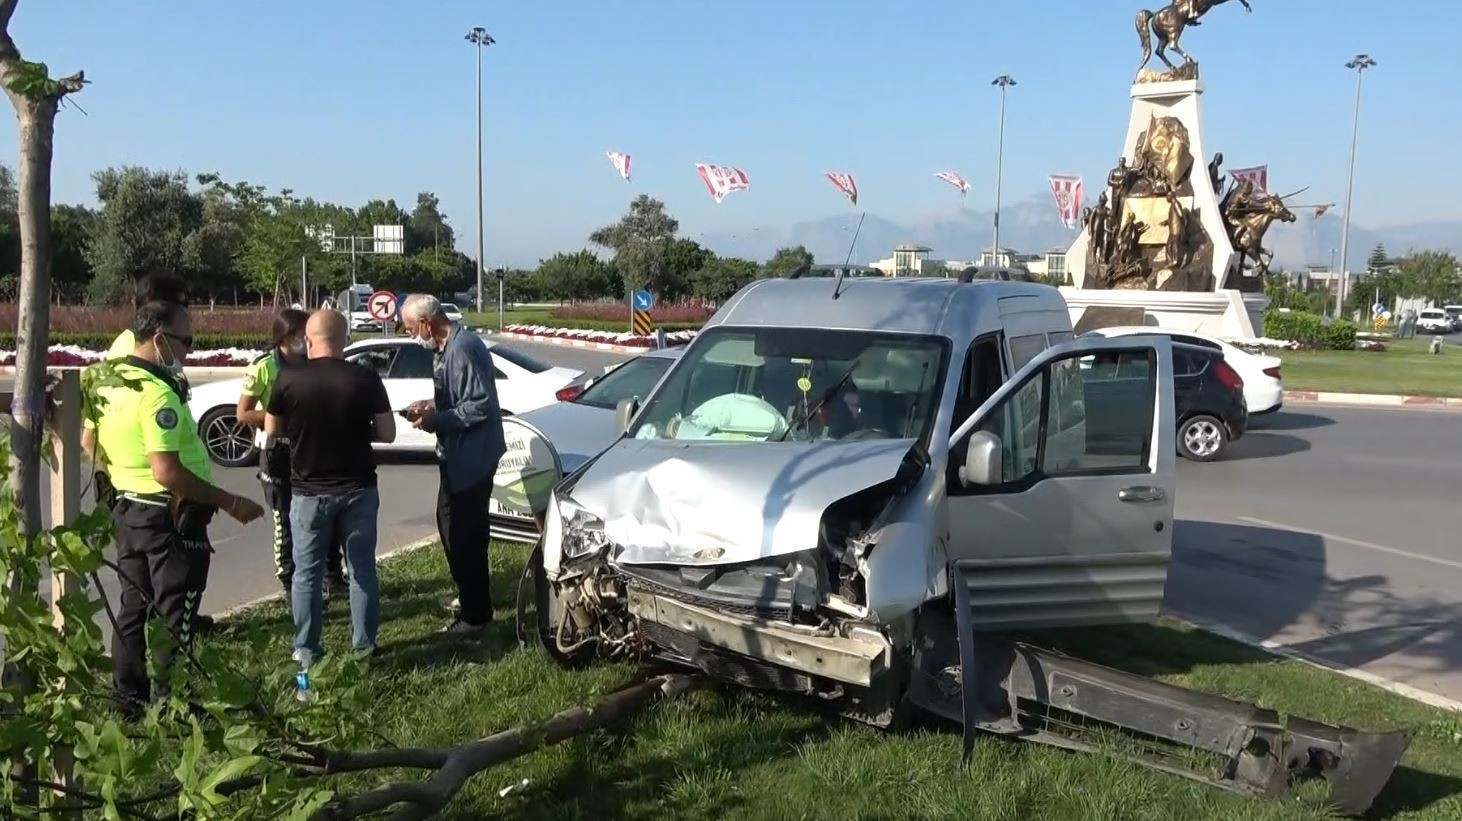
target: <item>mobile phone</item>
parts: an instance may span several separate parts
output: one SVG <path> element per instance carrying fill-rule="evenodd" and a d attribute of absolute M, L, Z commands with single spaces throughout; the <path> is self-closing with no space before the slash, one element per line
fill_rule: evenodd
<path fill-rule="evenodd" d="M 409 421 L 412 419 L 412 415 L 409 409 L 402 409 L 396 413 L 403 418 Z"/>

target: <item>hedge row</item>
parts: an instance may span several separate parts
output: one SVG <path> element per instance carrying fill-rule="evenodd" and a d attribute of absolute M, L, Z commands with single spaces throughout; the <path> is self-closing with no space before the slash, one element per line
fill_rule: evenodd
<path fill-rule="evenodd" d="M 1318 347 L 1333 350 L 1355 350 L 1358 329 L 1356 324 L 1347 320 L 1338 319 L 1327 322 L 1318 313 L 1271 311 L 1264 315 L 1264 335 L 1269 338 L 1293 341 L 1307 347 Z"/>
<path fill-rule="evenodd" d="M 202 333 L 195 335 L 194 350 L 214 350 L 232 348 L 251 350 L 262 350 L 271 347 L 269 334 L 230 334 Z M 104 332 L 64 332 L 52 333 L 49 340 L 51 345 L 72 345 L 86 350 L 103 351 L 108 349 L 117 336 L 118 331 Z M 14 351 L 16 347 L 16 335 L 12 333 L 0 333 L 0 350 Z"/>

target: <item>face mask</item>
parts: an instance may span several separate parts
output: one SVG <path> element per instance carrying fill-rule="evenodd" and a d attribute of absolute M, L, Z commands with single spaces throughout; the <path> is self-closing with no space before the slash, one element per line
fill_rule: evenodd
<path fill-rule="evenodd" d="M 158 366 L 166 371 L 179 387 L 184 397 L 188 397 L 189 391 L 188 381 L 185 374 L 183 361 L 175 355 L 165 334 L 158 334 L 162 344 L 157 346 L 160 353 L 166 347 L 168 357 L 172 362 L 157 362 Z"/>
<path fill-rule="evenodd" d="M 425 337 L 413 336 L 413 341 L 418 345 L 427 350 L 436 351 L 436 343 L 434 338 L 430 336 Z M 426 329 L 430 332 L 430 326 L 427 324 Z"/>

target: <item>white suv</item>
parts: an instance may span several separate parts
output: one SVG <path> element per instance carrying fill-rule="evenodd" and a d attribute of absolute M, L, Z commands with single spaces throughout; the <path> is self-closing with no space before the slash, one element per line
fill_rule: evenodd
<path fill-rule="evenodd" d="M 1152 326 L 1124 326 L 1096 329 L 1082 334 L 1107 337 L 1114 337 L 1141 334 L 1165 334 L 1174 342 L 1221 350 L 1226 363 L 1238 372 L 1244 383 L 1243 390 L 1250 417 L 1274 413 L 1282 407 L 1283 389 L 1280 359 L 1271 355 L 1249 353 L 1232 344 L 1210 336 L 1182 330 Z"/>
<path fill-rule="evenodd" d="M 1450 333 L 1453 329 L 1453 322 L 1445 310 L 1433 308 L 1420 311 L 1417 320 L 1417 330 L 1424 333 L 1441 334 Z"/>

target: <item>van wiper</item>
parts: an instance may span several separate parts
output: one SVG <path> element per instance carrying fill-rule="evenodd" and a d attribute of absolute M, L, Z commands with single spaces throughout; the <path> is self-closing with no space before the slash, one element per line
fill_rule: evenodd
<path fill-rule="evenodd" d="M 808 420 L 829 401 L 841 391 L 861 362 L 861 354 L 850 365 L 843 373 L 835 384 L 830 387 L 821 397 L 817 403 L 808 408 L 792 422 L 782 435 L 774 441 L 783 442 L 791 432 L 801 425 L 805 425 Z"/>

